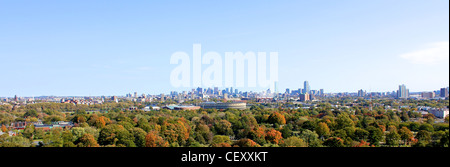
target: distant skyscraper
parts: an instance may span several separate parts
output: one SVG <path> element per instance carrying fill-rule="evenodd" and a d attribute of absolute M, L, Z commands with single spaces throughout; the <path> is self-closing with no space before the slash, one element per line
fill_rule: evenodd
<path fill-rule="evenodd" d="M 287 95 L 288 94 L 290 94 L 290 89 L 288 87 L 286 90 Z"/>
<path fill-rule="evenodd" d="M 441 88 L 440 91 L 440 97 L 444 97 L 444 98 L 449 96 L 449 89 L 447 88 Z"/>
<path fill-rule="evenodd" d="M 197 94 L 199 95 L 203 93 L 203 89 L 199 87 L 197 89 Z"/>
<path fill-rule="evenodd" d="M 358 90 L 358 97 L 365 97 L 366 95 L 366 91 L 365 91 L 361 89 L 362 90 Z"/>
<path fill-rule="evenodd" d="M 303 93 L 310 93 L 310 86 L 308 81 L 305 81 L 304 84 L 304 88 Z"/>
<path fill-rule="evenodd" d="M 134 92 L 134 98 L 137 98 L 138 97 L 137 92 Z"/>
<path fill-rule="evenodd" d="M 278 82 L 274 82 L 274 87 L 275 93 L 278 93 Z"/>
<path fill-rule="evenodd" d="M 324 89 L 320 89 L 319 94 L 320 96 L 324 96 Z"/>
<path fill-rule="evenodd" d="M 309 101 L 310 99 L 310 94 L 308 93 L 302 93 L 304 94 L 300 94 L 300 101 L 305 102 L 305 101 Z"/>
<path fill-rule="evenodd" d="M 399 89 L 397 93 L 397 97 L 400 99 L 401 98 L 405 98 L 405 99 L 409 97 L 409 89 L 406 89 L 406 86 L 403 84 L 399 86 Z"/>

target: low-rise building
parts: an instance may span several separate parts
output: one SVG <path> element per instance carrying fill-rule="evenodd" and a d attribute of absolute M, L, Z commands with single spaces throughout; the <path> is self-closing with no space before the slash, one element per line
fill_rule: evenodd
<path fill-rule="evenodd" d="M 429 110 L 428 109 L 428 113 L 430 113 L 434 115 L 435 117 L 440 118 L 444 118 L 449 114 L 449 110 L 448 108 L 444 108 L 438 109 L 434 108 Z"/>
<path fill-rule="evenodd" d="M 245 109 L 247 108 L 247 104 L 243 102 L 238 102 L 224 103 L 206 102 L 200 104 L 201 108 L 208 109 L 230 109 L 228 108 L 235 109 Z"/>

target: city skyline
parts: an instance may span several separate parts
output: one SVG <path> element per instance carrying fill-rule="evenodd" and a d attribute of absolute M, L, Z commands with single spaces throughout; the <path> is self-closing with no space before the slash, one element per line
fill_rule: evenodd
<path fill-rule="evenodd" d="M 189 90 L 197 88 L 173 88 L 170 84 L 170 73 L 177 65 L 170 65 L 170 57 L 173 53 L 181 51 L 192 55 L 192 44 L 202 44 L 202 53 L 215 52 L 222 54 L 226 52 L 279 52 L 279 78 L 277 84 L 277 90 L 304 88 L 303 81 L 308 80 L 312 90 L 324 89 L 327 93 L 352 92 L 362 89 L 371 92 L 390 92 L 398 89 L 398 85 L 405 84 L 411 92 L 432 91 L 449 86 L 449 2 L 440 0 L 420 1 L 401 0 L 392 2 L 387 0 L 371 1 L 347 0 L 343 1 L 277 1 L 273 2 L 245 1 L 212 2 L 197 0 L 188 2 L 181 1 L 176 3 L 162 2 L 136 1 L 124 4 L 118 1 L 103 2 L 81 1 L 74 2 L 64 1 L 41 2 L 33 1 L 0 1 L 0 30 L 2 38 L 0 42 L 0 66 L 3 70 L 0 85 L 0 97 L 27 96 L 83 96 L 124 95 L 131 92 L 145 92 L 151 94 L 158 94 L 164 92 Z M 237 89 L 248 91 L 264 91 L 269 87 L 233 87 Z M 202 65 L 204 70 L 209 65 Z"/>
<path fill-rule="evenodd" d="M 147 92 L 129 92 L 125 94 L 94 95 L 62 95 L 64 96 L 56 95 L 51 95 L 29 96 L 21 96 L 16 94 L 13 96 L 0 96 L 0 98 L 9 98 L 28 97 L 26 98 L 35 97 L 104 97 L 102 96 L 111 97 L 115 96 L 124 97 L 139 97 L 142 95 L 170 95 L 173 93 L 179 94 L 188 93 L 200 92 L 203 94 L 215 94 L 218 92 L 225 92 L 230 95 L 237 94 L 247 93 L 266 94 L 270 94 L 274 95 L 281 94 L 291 94 L 291 88 L 286 88 L 286 92 L 277 92 L 269 88 L 268 90 L 255 91 L 241 90 L 236 88 L 230 87 L 199 87 L 195 88 L 178 91 L 172 90 L 168 92 L 162 92 L 154 94 L 151 94 Z M 292 93 L 296 91 L 301 93 L 298 95 L 307 93 L 312 94 L 343 94 L 341 93 L 350 94 L 354 94 L 357 96 L 363 97 L 371 93 L 385 93 L 392 94 L 400 98 L 409 98 L 410 94 L 427 93 L 440 93 L 438 94 L 433 94 L 438 97 L 447 97 L 449 93 L 449 86 L 439 88 L 429 91 L 411 91 L 407 88 L 405 84 L 398 85 L 399 88 L 388 91 L 368 91 L 364 89 L 358 89 L 353 91 L 343 92 L 325 92 L 323 88 L 315 89 L 310 89 L 309 91 L 305 91 L 305 89 L 300 87 L 297 89 L 293 89 Z M 304 80 L 304 87 L 306 86 L 310 88 L 309 82 Z"/>

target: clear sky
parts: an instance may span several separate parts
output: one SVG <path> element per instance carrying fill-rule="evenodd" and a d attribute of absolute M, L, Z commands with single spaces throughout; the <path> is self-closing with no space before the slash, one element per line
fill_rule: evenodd
<path fill-rule="evenodd" d="M 181 51 L 192 54 L 192 48 L 195 43 L 202 44 L 202 52 L 213 51 L 223 54 L 228 51 L 279 52 L 279 75 L 278 90 L 287 88 L 296 89 L 303 86 L 303 81 L 308 80 L 312 89 L 323 89 L 327 92 L 355 92 L 360 89 L 371 91 L 392 91 L 398 89 L 398 85 L 404 84 L 412 91 L 432 91 L 449 85 L 449 0 L 375 0 L 371 1 L 353 0 L 279 0 L 275 1 L 263 0 L 234 0 L 222 1 L 196 0 L 184 1 L 166 0 L 157 2 L 144 0 L 123 1 L 119 0 L 83 0 L 71 1 L 49 0 L 0 0 L 0 97 L 53 95 L 60 96 L 71 96 L 124 95 L 131 92 L 151 94 L 167 93 L 171 90 L 191 90 L 187 88 L 176 89 L 171 86 L 169 77 L 171 72 L 177 65 L 170 65 L 170 57 L 174 52 Z M 268 88 L 259 88 L 253 89 L 237 88 L 241 90 L 264 90 Z"/>

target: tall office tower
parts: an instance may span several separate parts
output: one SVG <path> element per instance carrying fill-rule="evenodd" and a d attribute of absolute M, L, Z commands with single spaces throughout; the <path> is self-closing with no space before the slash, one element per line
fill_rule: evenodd
<path fill-rule="evenodd" d="M 324 96 L 324 89 L 320 89 L 319 94 L 320 96 Z"/>
<path fill-rule="evenodd" d="M 228 94 L 229 92 L 229 88 L 226 88 L 225 90 L 225 94 L 226 92 Z"/>
<path fill-rule="evenodd" d="M 203 93 L 203 89 L 199 87 L 197 89 L 197 94 L 199 95 Z"/>
<path fill-rule="evenodd" d="M 214 87 L 214 94 L 217 95 L 219 94 L 219 90 L 218 87 Z"/>
<path fill-rule="evenodd" d="M 278 94 L 278 82 L 274 82 L 274 89 L 276 94 Z"/>
<path fill-rule="evenodd" d="M 134 92 L 134 98 L 137 98 L 138 97 L 137 92 Z"/>
<path fill-rule="evenodd" d="M 366 95 L 366 91 L 365 91 L 361 89 L 362 90 L 358 90 L 358 97 L 365 97 Z"/>
<path fill-rule="evenodd" d="M 232 88 L 231 86 L 230 91 L 230 92 L 228 93 L 233 94 L 233 86 Z"/>
<path fill-rule="evenodd" d="M 238 89 L 235 89 L 235 94 L 239 94 Z"/>
<path fill-rule="evenodd" d="M 290 94 L 290 89 L 288 87 L 286 90 L 287 95 L 288 94 Z"/>
<path fill-rule="evenodd" d="M 400 98 L 404 98 L 405 99 L 409 97 L 409 91 L 404 84 L 403 84 L 399 86 L 399 89 L 397 93 L 397 96 L 400 100 Z"/>
<path fill-rule="evenodd" d="M 308 81 L 305 81 L 304 84 L 304 88 L 303 93 L 310 93 L 310 86 Z"/>
<path fill-rule="evenodd" d="M 444 97 L 444 98 L 449 96 L 449 89 L 447 88 L 441 88 L 440 91 L 440 97 Z"/>

